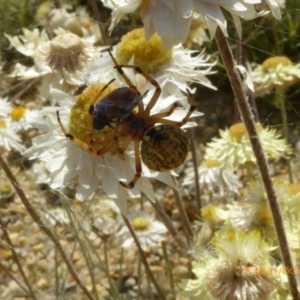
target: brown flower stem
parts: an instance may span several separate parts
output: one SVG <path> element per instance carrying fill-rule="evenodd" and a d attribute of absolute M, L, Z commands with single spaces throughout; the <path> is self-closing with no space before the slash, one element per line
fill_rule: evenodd
<path fill-rule="evenodd" d="M 18 258 L 18 256 L 13 245 L 5 225 L 0 217 L 0 228 L 2 228 L 4 237 L 8 244 L 12 253 L 13 260 L 14 260 L 17 265 L 23 279 L 30 293 L 30 297 L 31 297 L 36 300 L 38 300 L 37 299 L 26 276 L 21 264 Z M 22 287 L 21 284 L 20 286 Z"/>
<path fill-rule="evenodd" d="M 133 228 L 132 227 L 130 222 L 127 217 L 122 214 L 123 219 L 131 234 L 133 238 L 138 249 L 139 254 L 146 271 L 146 272 L 150 279 L 152 283 L 155 287 L 158 294 L 158 298 L 164 300 L 166 300 L 165 296 L 163 292 L 157 282 L 155 278 L 153 273 L 152 273 L 148 263 L 144 252 L 137 237 Z"/>
<path fill-rule="evenodd" d="M 191 250 L 187 245 L 181 238 L 179 235 L 179 233 L 173 225 L 172 222 L 169 217 L 164 210 L 160 203 L 156 200 L 157 201 L 150 201 L 153 207 L 160 219 L 164 224 L 168 230 L 168 231 L 172 236 L 177 244 L 180 248 L 182 252 L 184 252 L 187 257 L 192 260 L 194 259 L 193 255 L 191 254 Z"/>
<path fill-rule="evenodd" d="M 8 178 L 11 182 L 20 198 L 25 207 L 32 218 L 44 233 L 52 240 L 63 259 L 69 271 L 76 282 L 86 297 L 91 300 L 95 300 L 92 295 L 85 286 L 80 279 L 74 268 L 72 263 L 67 255 L 63 249 L 63 248 L 59 241 L 53 233 L 42 221 L 37 214 L 26 196 L 12 172 L 7 163 L 0 152 L 0 164 L 6 174 Z"/>
<path fill-rule="evenodd" d="M 200 190 L 199 179 L 198 166 L 199 166 L 197 158 L 197 149 L 196 151 L 197 145 L 195 139 L 193 128 L 192 127 L 189 131 L 188 129 L 190 140 L 190 144 L 192 155 L 193 166 L 195 177 L 195 184 L 196 200 L 197 208 L 200 213 L 202 205 L 201 200 L 201 194 Z"/>
<path fill-rule="evenodd" d="M 270 174 L 268 165 L 256 128 L 253 116 L 243 88 L 240 76 L 237 69 L 233 68 L 235 67 L 234 59 L 228 42 L 221 29 L 218 26 L 215 37 L 218 47 L 218 48 L 226 69 L 241 115 L 243 121 L 247 130 L 254 153 L 256 157 L 257 163 L 265 189 L 272 214 L 284 266 L 289 268 L 294 269 L 291 256 L 285 231 L 280 207 Z M 295 272 L 290 272 L 287 276 L 288 278 L 291 294 L 294 300 L 300 300 L 299 292 L 297 288 L 297 280 Z"/>

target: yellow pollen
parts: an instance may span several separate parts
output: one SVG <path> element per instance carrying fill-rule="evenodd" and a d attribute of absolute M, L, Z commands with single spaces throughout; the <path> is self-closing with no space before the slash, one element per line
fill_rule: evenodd
<path fill-rule="evenodd" d="M 72 135 L 80 140 L 85 143 L 87 143 L 86 137 L 88 113 L 90 105 L 93 103 L 94 104 L 97 102 L 110 92 L 117 88 L 112 85 L 108 86 L 99 96 L 99 93 L 104 86 L 104 83 L 99 85 L 92 85 L 88 87 L 78 96 L 74 105 L 72 106 L 70 115 L 69 124 L 69 131 Z M 111 134 L 112 129 L 107 126 L 101 131 L 93 131 L 92 135 L 92 139 L 96 139 L 105 138 L 106 135 Z M 103 143 L 98 143 L 91 148 L 97 150 L 103 148 Z M 95 102 L 95 97 L 97 99 Z"/>
<path fill-rule="evenodd" d="M 237 142 L 241 142 L 243 138 L 244 137 L 248 135 L 245 127 L 244 123 L 240 122 L 240 123 L 235 124 L 230 127 L 228 131 L 229 131 L 229 134 L 233 140 L 234 139 Z M 256 123 L 256 128 L 259 133 L 262 129 L 263 129 L 259 123 Z"/>
<path fill-rule="evenodd" d="M 300 193 L 300 184 L 292 183 L 290 185 L 289 183 L 288 190 L 290 195 L 293 196 L 299 193 Z"/>
<path fill-rule="evenodd" d="M 131 222 L 131 224 L 136 231 L 143 231 L 147 229 L 148 229 L 149 225 L 149 223 L 147 219 L 143 217 L 138 217 L 134 218 Z"/>
<path fill-rule="evenodd" d="M 11 112 L 11 118 L 15 121 L 19 121 L 24 115 L 26 111 L 26 108 L 22 106 L 16 106 L 18 107 L 14 107 Z"/>
<path fill-rule="evenodd" d="M 274 56 L 276 57 L 271 57 L 265 60 L 262 65 L 262 68 L 265 73 L 267 73 L 272 69 L 281 64 L 283 66 L 288 66 L 293 65 L 293 64 L 290 59 L 284 56 Z"/>
<path fill-rule="evenodd" d="M 218 167 L 220 166 L 220 162 L 216 160 L 207 160 L 203 162 L 202 165 L 203 167 L 210 168 Z"/>
<path fill-rule="evenodd" d="M 129 60 L 134 56 L 134 60 L 133 64 L 138 66 L 147 73 L 153 73 L 158 71 L 161 66 L 169 62 L 172 56 L 172 49 L 165 51 L 163 49 L 161 39 L 157 34 L 154 34 L 149 41 L 146 41 L 145 36 L 145 32 L 143 28 L 139 29 L 135 29 L 125 35 L 117 46 L 116 52 L 116 56 L 118 63 L 123 64 L 128 64 Z"/>
<path fill-rule="evenodd" d="M 7 127 L 5 120 L 1 119 L 0 120 L 0 128 L 4 129 L 5 128 Z"/>

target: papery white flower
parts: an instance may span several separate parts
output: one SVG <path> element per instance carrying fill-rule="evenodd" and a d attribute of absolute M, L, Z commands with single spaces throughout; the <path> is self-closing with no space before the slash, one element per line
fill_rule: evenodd
<path fill-rule="evenodd" d="M 169 49 L 172 45 L 185 42 L 189 33 L 192 20 L 192 14 L 194 10 L 203 15 L 207 23 L 207 26 L 210 32 L 211 38 L 214 38 L 217 27 L 219 26 L 227 36 L 227 22 L 221 8 L 227 10 L 232 16 L 238 31 L 241 32 L 240 18 L 248 20 L 256 18 L 267 13 L 267 11 L 256 12 L 255 5 L 263 2 L 260 0 L 231 0 L 233 1 L 219 0 L 212 1 L 206 0 L 189 0 L 183 1 L 179 0 L 165 1 L 156 1 L 152 0 L 148 1 L 136 0 L 111 0 L 115 8 L 112 10 L 112 20 L 109 30 L 111 31 L 124 15 L 138 10 L 141 16 L 145 28 L 146 36 L 146 40 L 150 39 L 155 32 L 162 37 L 163 44 L 165 49 Z M 279 6 L 275 0 L 266 0 L 274 16 L 279 19 L 281 18 Z"/>
<path fill-rule="evenodd" d="M 34 119 L 36 119 L 39 115 L 39 111 L 37 110 L 31 110 L 26 108 L 22 106 L 18 106 L 13 108 L 12 109 L 10 113 L 11 120 L 10 124 L 11 128 L 17 132 L 26 130 L 33 127 L 30 123 Z"/>
<path fill-rule="evenodd" d="M 215 160 L 209 160 L 203 162 L 201 166 L 198 169 L 199 182 L 201 190 L 205 190 L 212 194 L 220 195 L 220 197 L 224 197 L 226 195 L 235 195 L 239 194 L 239 188 L 243 187 L 239 180 L 237 175 L 232 172 L 232 170 L 220 167 L 220 163 Z M 193 168 L 189 168 L 185 170 L 186 175 L 182 183 L 183 186 L 190 185 L 194 186 L 195 182 L 195 176 Z"/>
<path fill-rule="evenodd" d="M 163 223 L 155 220 L 154 214 L 149 214 L 145 212 L 141 211 L 131 211 L 127 216 L 138 238 L 140 243 L 143 250 L 145 250 L 149 247 L 156 246 L 156 244 L 166 239 L 164 234 L 168 231 L 167 230 Z M 134 245 L 134 241 L 127 226 L 124 224 L 120 231 L 118 232 L 117 236 L 119 237 L 122 247 L 129 247 Z"/>
<path fill-rule="evenodd" d="M 7 99 L 9 98 L 0 98 L 0 106 L 1 108 L 0 113 L 0 117 L 4 117 L 4 118 L 8 117 L 8 116 L 12 109 L 12 107 L 11 102 Z"/>
<path fill-rule="evenodd" d="M 233 125 L 229 129 L 223 130 L 225 131 L 220 130 L 221 138 L 213 138 L 212 142 L 207 144 L 205 158 L 207 160 L 218 160 L 222 166 L 226 166 L 234 170 L 246 163 L 256 163 L 256 159 L 253 151 L 251 145 L 244 123 L 238 123 Z M 285 140 L 280 138 L 280 134 L 273 129 L 267 128 L 262 128 L 260 124 L 257 124 L 256 127 L 265 153 L 268 158 L 277 158 L 283 156 L 289 155 L 291 151 L 290 147 Z"/>
<path fill-rule="evenodd" d="M 42 220 L 46 225 L 46 226 L 50 227 L 58 225 L 66 225 L 70 224 L 70 220 L 67 212 L 62 208 L 54 208 L 46 211 L 41 218 Z"/>
<path fill-rule="evenodd" d="M 119 230 L 122 223 L 122 217 L 119 209 L 116 205 L 112 200 L 102 200 L 101 198 L 101 202 L 100 204 L 93 207 L 92 218 L 93 227 L 102 235 L 106 235 L 105 236 L 114 234 Z"/>
<path fill-rule="evenodd" d="M 85 7 L 81 6 L 77 7 L 74 12 L 69 12 L 72 10 L 72 6 L 67 4 L 61 4 L 59 8 L 56 8 L 52 2 L 45 1 L 38 7 L 36 15 L 37 20 L 48 32 L 53 33 L 57 28 L 62 28 L 71 32 L 81 37 L 84 35 L 84 32 L 88 33 L 90 36 L 95 35 L 95 41 L 99 42 L 101 39 L 101 35 L 99 25 L 95 22 L 92 19 L 88 14 Z"/>
<path fill-rule="evenodd" d="M 41 114 L 47 118 L 45 119 L 40 118 L 32 121 L 36 127 L 47 132 L 33 139 L 33 147 L 27 150 L 24 155 L 33 159 L 38 158 L 44 161 L 49 172 L 49 176 L 50 180 L 49 185 L 54 189 L 59 189 L 68 184 L 74 182 L 78 182 L 76 197 L 79 201 L 88 198 L 100 184 L 109 197 L 113 198 L 116 203 L 122 212 L 126 212 L 127 202 L 127 194 L 133 197 L 139 197 L 142 192 L 154 201 L 154 192 L 151 184 L 149 178 L 154 178 L 174 187 L 174 182 L 168 172 L 156 172 L 150 170 L 142 163 L 142 175 L 135 185 L 133 189 L 127 189 L 119 184 L 120 179 L 128 182 L 133 178 L 136 172 L 135 155 L 133 143 L 128 146 L 122 158 L 117 155 L 114 147 L 108 152 L 101 156 L 95 156 L 65 137 L 60 127 L 55 113 L 59 111 L 61 121 L 67 131 L 71 130 L 71 134 L 80 140 L 86 141 L 86 127 L 89 103 L 84 100 L 93 101 L 95 96 L 99 93 L 101 86 L 97 86 L 98 89 L 96 93 L 95 86 L 90 86 L 78 98 L 75 103 L 73 98 L 61 91 L 53 89 L 52 96 L 60 107 L 46 107 L 42 109 Z M 151 115 L 159 112 L 166 111 L 174 102 L 183 101 L 182 96 L 178 94 L 165 97 L 160 97 L 151 111 Z M 134 71 L 127 73 L 135 86 L 136 85 L 142 94 L 148 90 L 152 90 L 143 99 L 145 107 L 149 102 L 153 94 L 153 86 L 141 79 L 140 75 L 134 76 Z M 99 74 L 98 82 L 105 82 L 105 84 L 111 79 L 115 79 L 112 85 L 119 87 L 123 85 L 117 76 L 114 68 L 109 68 L 109 72 L 104 69 Z M 181 109 L 176 109 L 169 119 L 174 120 L 180 120 L 187 112 L 189 108 L 183 108 Z M 97 132 L 99 138 L 108 133 L 112 129 L 107 128 Z M 81 107 L 81 103 L 86 106 L 85 110 Z M 191 126 L 191 124 L 186 124 L 186 126 Z"/>
<path fill-rule="evenodd" d="M 294 65 L 290 60 L 290 59 L 284 56 L 275 56 L 267 59 L 260 65 L 250 73 L 253 82 L 255 87 L 255 92 L 257 96 L 261 96 L 269 92 L 274 89 L 279 88 L 283 90 L 291 86 L 300 81 L 300 63 Z"/>
<path fill-rule="evenodd" d="M 144 33 L 144 29 L 135 29 L 125 35 L 119 44 L 114 47 L 117 62 L 120 64 L 130 64 L 139 66 L 145 72 L 159 81 L 163 93 L 170 95 L 177 93 L 178 88 L 185 92 L 188 84 L 193 83 L 198 83 L 212 89 L 216 89 L 206 76 L 216 72 L 211 69 L 216 65 L 217 61 L 213 62 L 210 61 L 210 56 L 206 55 L 204 51 L 200 53 L 194 50 L 184 49 L 182 45 L 177 45 L 165 52 L 162 47 L 161 40 L 156 34 L 148 41 L 145 40 Z M 102 57 L 97 61 L 93 62 L 87 70 L 86 74 L 89 81 L 97 82 L 99 74 L 99 70 L 108 70 L 114 66 L 110 58 L 109 60 L 108 53 L 104 52 Z M 104 60 L 105 55 L 108 60 Z"/>
<path fill-rule="evenodd" d="M 22 139 L 21 138 L 11 126 L 11 122 L 9 118 L 0 118 L 0 147 L 10 152 L 13 148 L 14 149 L 18 151 L 22 151 L 26 148 L 20 143 L 22 143 Z"/>
<path fill-rule="evenodd" d="M 10 75 L 12 77 L 17 77 L 20 79 L 27 79 L 41 77 L 41 75 L 43 80 L 40 89 L 40 93 L 43 100 L 48 97 L 50 88 L 58 88 L 66 91 L 75 85 L 82 83 L 81 71 L 92 61 L 99 57 L 99 49 L 93 46 L 95 39 L 90 37 L 81 38 L 74 34 L 61 29 L 55 31 L 57 35 L 50 41 L 45 31 L 39 32 L 36 28 L 32 31 L 23 28 L 23 35 L 12 37 L 6 34 L 5 35 L 9 40 L 12 46 L 21 53 L 32 58 L 35 63 L 33 67 L 26 67 L 21 64 L 17 63 L 14 70 Z"/>

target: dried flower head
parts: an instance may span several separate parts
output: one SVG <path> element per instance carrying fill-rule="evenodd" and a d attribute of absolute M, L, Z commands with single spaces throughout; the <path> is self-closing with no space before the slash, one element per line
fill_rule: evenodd
<path fill-rule="evenodd" d="M 179 294 L 189 297 L 197 297 L 200 299 L 210 299 L 227 300 L 231 299 L 238 300 L 242 300 L 247 299 L 251 300 L 264 299 L 269 299 L 276 289 L 276 278 L 266 272 L 259 272 L 259 270 L 266 270 L 271 266 L 269 252 L 271 248 L 262 238 L 258 231 L 252 231 L 248 233 L 241 231 L 222 230 L 217 232 L 211 243 L 211 253 L 207 253 L 202 257 L 200 256 L 198 262 L 194 262 L 192 270 L 197 279 L 186 279 L 181 281 L 180 286 L 182 292 Z"/>

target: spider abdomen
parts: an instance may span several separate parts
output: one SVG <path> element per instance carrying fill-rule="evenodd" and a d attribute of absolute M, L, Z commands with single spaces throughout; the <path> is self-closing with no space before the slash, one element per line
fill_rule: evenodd
<path fill-rule="evenodd" d="M 159 125 L 151 128 L 147 131 L 143 139 L 141 147 L 141 156 L 144 164 L 152 170 L 159 171 L 166 171 L 171 170 L 178 167 L 185 161 L 188 151 L 188 140 L 186 135 L 183 130 L 178 127 L 173 126 L 169 125 Z"/>

